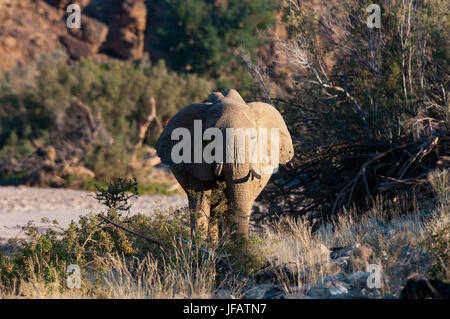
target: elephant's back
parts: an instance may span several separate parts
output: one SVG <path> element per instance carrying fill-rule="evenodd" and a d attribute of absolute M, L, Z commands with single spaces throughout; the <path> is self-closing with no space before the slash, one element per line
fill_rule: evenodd
<path fill-rule="evenodd" d="M 222 129 L 231 128 L 247 128 L 256 127 L 256 124 L 254 120 L 254 112 L 247 104 L 238 102 L 230 99 L 224 99 L 210 108 L 208 111 L 207 121 L 208 121 L 207 127 L 214 127 Z"/>

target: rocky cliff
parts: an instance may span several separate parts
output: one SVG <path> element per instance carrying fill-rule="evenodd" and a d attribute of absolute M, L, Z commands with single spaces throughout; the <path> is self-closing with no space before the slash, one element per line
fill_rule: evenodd
<path fill-rule="evenodd" d="M 109 55 L 114 57 L 138 59 L 142 57 L 144 48 L 144 34 L 147 23 L 147 11 L 144 0 L 121 0 L 113 1 L 116 5 L 112 13 L 114 18 L 104 23 L 86 14 L 92 1 L 88 0 L 0 0 L 0 65 L 4 67 L 10 67 L 19 63 L 24 64 L 31 60 L 36 60 L 41 53 L 54 51 L 59 49 L 65 51 L 74 59 L 80 59 L 86 57 L 100 57 L 104 58 Z M 69 13 L 65 12 L 67 5 L 72 3 L 80 5 L 82 11 L 81 20 L 81 29 L 69 29 L 66 24 Z"/>

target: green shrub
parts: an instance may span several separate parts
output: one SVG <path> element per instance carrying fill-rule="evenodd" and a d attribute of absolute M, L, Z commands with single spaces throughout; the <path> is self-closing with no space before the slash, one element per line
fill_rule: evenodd
<path fill-rule="evenodd" d="M 155 27 L 150 29 L 155 41 L 149 44 L 151 48 L 158 51 L 167 57 L 168 64 L 174 69 L 180 71 L 186 71 L 217 76 L 221 74 L 227 75 L 240 67 L 240 59 L 234 51 L 237 47 L 244 46 L 251 51 L 261 46 L 262 42 L 256 31 L 265 29 L 270 26 L 274 25 L 277 1 L 267 0 L 258 0 L 246 1 L 236 0 L 216 1 L 194 0 L 160 0 L 158 1 L 149 1 L 149 12 L 159 12 L 153 18 Z"/>
<path fill-rule="evenodd" d="M 91 213 L 85 216 L 81 216 L 77 222 L 72 221 L 67 229 L 61 230 L 55 222 L 50 223 L 48 230 L 42 232 L 31 222 L 23 227 L 29 240 L 11 241 L 12 253 L 6 254 L 0 252 L 0 284 L 10 287 L 21 280 L 28 280 L 34 276 L 41 277 L 49 283 L 66 277 L 66 269 L 69 264 L 76 264 L 80 266 L 86 276 L 88 271 L 95 274 L 107 271 L 104 260 L 105 256 L 116 254 L 125 258 L 136 256 L 142 258 L 150 255 L 171 260 L 179 247 L 177 238 L 188 238 L 190 231 L 184 224 L 188 219 L 186 212 L 182 210 L 163 212 L 157 212 L 151 217 L 142 214 L 138 214 L 130 217 L 121 215 L 130 208 L 130 200 L 137 195 L 137 184 L 135 180 L 126 180 L 118 179 L 108 184 L 106 188 L 98 188 L 97 200 L 105 205 L 106 211 L 100 214 Z M 162 242 L 165 247 L 160 247 L 142 238 L 117 227 L 105 221 L 101 216 L 105 216 L 109 220 L 141 234 Z M 48 220 L 41 221 L 48 224 Z"/>
<path fill-rule="evenodd" d="M 120 176 L 127 176 L 129 156 L 133 145 L 137 142 L 138 124 L 148 105 L 150 97 L 155 97 L 158 116 L 168 115 L 172 116 L 179 109 L 191 103 L 204 100 L 210 92 L 214 90 L 215 83 L 192 74 L 179 74 L 169 70 L 162 60 L 153 66 L 145 58 L 138 64 L 128 61 L 111 60 L 107 63 L 98 63 L 88 60 L 68 63 L 67 55 L 59 52 L 43 54 L 37 62 L 7 70 L 0 69 L 0 156 L 21 158 L 34 151 L 33 140 L 41 144 L 47 142 L 50 133 L 55 127 L 56 120 L 69 105 L 72 96 L 76 96 L 91 109 L 93 114 L 101 119 L 114 141 L 112 145 L 106 148 L 90 144 L 86 161 L 89 168 L 93 169 L 100 179 L 109 179 Z M 154 135 L 146 140 L 150 143 L 156 141 L 160 131 L 153 131 Z"/>
<path fill-rule="evenodd" d="M 0 252 L 0 286 L 12 288 L 18 283 L 38 278 L 48 284 L 61 281 L 60 285 L 65 286 L 63 279 L 67 277 L 66 269 L 69 264 L 79 264 L 83 277 L 101 281 L 103 274 L 111 270 L 109 267 L 112 256 L 119 256 L 127 262 L 143 260 L 149 256 L 160 264 L 161 270 L 171 265 L 179 265 L 183 256 L 199 255 L 189 261 L 196 263 L 203 260 L 215 261 L 212 256 L 200 251 L 198 247 L 207 247 L 204 242 L 192 239 L 189 225 L 190 217 L 187 209 L 156 211 L 150 216 L 139 214 L 127 216 L 133 198 L 138 195 L 138 183 L 134 180 L 117 179 L 103 187 L 99 187 L 95 198 L 105 206 L 105 211 L 97 214 L 91 213 L 71 222 L 67 229 L 61 229 L 56 222 L 42 220 L 49 228 L 43 233 L 31 221 L 24 228 L 29 240 L 9 241 L 12 249 L 8 254 Z M 261 268 L 263 261 L 259 249 L 263 242 L 260 238 L 252 236 L 246 246 L 248 250 L 243 254 L 244 242 L 234 242 L 224 239 L 218 248 L 211 252 L 226 256 L 233 269 L 253 272 Z M 191 246 L 188 242 L 195 242 L 197 246 Z M 196 267 L 199 265 L 186 265 L 186 267 Z M 227 273 L 222 273 L 223 277 L 227 278 Z"/>

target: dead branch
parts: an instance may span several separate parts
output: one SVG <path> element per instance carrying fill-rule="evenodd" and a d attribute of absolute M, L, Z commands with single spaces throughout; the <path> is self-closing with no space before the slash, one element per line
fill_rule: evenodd
<path fill-rule="evenodd" d="M 155 121 L 162 132 L 162 125 L 157 116 L 156 109 L 156 103 L 154 97 L 149 98 L 149 103 L 147 106 L 145 110 L 143 110 L 143 113 L 147 113 L 144 117 L 139 123 L 138 140 L 134 148 L 136 149 L 140 148 L 143 144 L 148 128 L 153 120 L 154 121 Z"/>
<path fill-rule="evenodd" d="M 103 220 L 108 223 L 116 227 L 134 235 L 144 239 L 154 244 L 156 244 L 161 247 L 162 247 L 166 246 L 161 242 L 157 240 L 150 238 L 149 237 L 134 231 L 122 225 L 118 224 L 106 217 L 101 214 L 97 215 Z"/>

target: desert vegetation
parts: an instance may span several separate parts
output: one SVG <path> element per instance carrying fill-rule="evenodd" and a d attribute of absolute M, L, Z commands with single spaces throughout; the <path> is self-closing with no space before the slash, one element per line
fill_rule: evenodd
<path fill-rule="evenodd" d="M 448 167 L 448 146 L 449 110 L 447 93 L 448 83 L 448 54 L 441 50 L 449 45 L 446 23 L 448 16 L 448 5 L 439 1 L 405 1 L 381 2 L 382 17 L 385 28 L 371 29 L 366 26 L 367 15 L 361 9 L 365 1 L 332 2 L 320 9 L 307 5 L 305 1 L 289 1 L 284 16 L 288 35 L 287 40 L 268 34 L 277 46 L 276 72 L 258 66 L 257 61 L 249 61 L 254 73 L 260 76 L 261 96 L 272 100 L 284 113 L 296 144 L 300 152 L 287 177 L 274 184 L 274 193 L 280 188 L 296 195 L 292 196 L 293 214 L 317 212 L 323 216 L 333 215 L 343 207 L 347 208 L 355 204 L 362 208 L 381 194 L 386 197 L 407 196 L 415 204 L 414 196 L 423 196 L 429 192 L 426 176 L 434 167 Z M 280 198 L 278 210 L 286 212 L 290 206 L 289 200 Z M 405 207 L 405 210 L 422 210 L 427 207 Z M 306 199 L 299 211 L 298 198 Z M 277 94 L 281 82 L 284 89 Z M 273 203 L 273 193 L 267 197 Z"/>
<path fill-rule="evenodd" d="M 97 122 L 104 132 L 101 140 L 93 140 L 81 146 L 82 152 L 80 160 L 84 166 L 93 172 L 98 182 L 109 180 L 114 177 L 140 175 L 129 166 L 132 154 L 142 161 L 145 150 L 135 151 L 134 145 L 139 141 L 139 124 L 145 116 L 152 98 L 158 101 L 156 116 L 160 119 L 174 114 L 181 106 L 203 98 L 214 88 L 213 82 L 195 75 L 182 75 L 169 70 L 162 61 L 155 65 L 151 65 L 148 60 L 143 60 L 137 65 L 130 61 L 113 61 L 107 64 L 95 63 L 88 60 L 68 64 L 68 57 L 62 52 L 42 55 L 38 61 L 32 64 L 3 71 L 1 89 L 1 109 L 0 158 L 8 163 L 12 160 L 20 162 L 52 142 L 55 135 L 62 135 L 59 130 L 67 125 L 67 119 L 64 115 L 74 96 L 88 107 L 89 116 Z M 27 170 L 20 167 L 9 171 L 5 169 L 1 174 L 4 181 L 30 175 Z M 77 176 L 66 174 L 66 184 L 89 189 L 93 188 L 92 176 L 77 183 L 71 183 Z M 153 122 L 145 137 L 148 144 L 153 144 L 160 131 L 159 122 Z M 70 151 L 63 151 L 61 157 L 72 158 Z M 148 188 L 158 190 L 158 186 L 147 183 Z"/>
<path fill-rule="evenodd" d="M 76 58 L 62 51 L 41 54 L 35 61 L 0 70 L 0 184 L 83 188 L 97 191 L 97 199 L 104 204 L 104 211 L 81 217 L 65 229 L 45 219 L 49 229 L 43 233 L 32 223 L 23 226 L 30 240 L 11 240 L 0 250 L 0 298 L 396 298 L 421 295 L 402 292 L 405 283 L 416 275 L 433 284 L 449 282 L 450 145 L 449 64 L 449 3 L 441 0 L 380 0 L 381 28 L 368 28 L 366 7 L 373 1 L 357 0 L 329 1 L 320 5 L 308 0 L 258 1 L 150 1 L 151 15 L 157 12 L 143 38 L 146 54 L 134 59 L 117 59 L 115 46 L 100 52 L 114 56 Z M 173 179 L 152 166 L 140 165 L 155 158 L 153 147 L 166 120 L 187 104 L 203 101 L 212 91 L 235 88 L 247 99 L 269 102 L 282 114 L 293 140 L 295 157 L 274 176 L 256 201 L 247 250 L 243 254 L 242 243 L 233 241 L 231 232 L 225 232 L 216 246 L 191 235 L 187 208 L 131 216 L 127 213 L 134 197 L 141 193 L 173 194 Z M 63 145 L 74 141 L 64 122 L 70 118 L 68 110 L 78 110 L 94 124 L 70 149 Z M 85 10 L 105 23 L 114 17 L 112 5 L 106 10 L 103 2 L 93 1 Z M 71 263 L 80 266 L 80 287 L 69 288 L 67 268 Z M 226 199 L 224 188 L 207 199 L 220 210 Z M 374 276 L 368 265 L 378 266 L 380 286 L 372 289 L 368 282 Z M 427 295 L 438 299 L 449 295 L 439 284 Z M 227 226 L 226 212 L 218 212 L 218 223 Z M 39 175 L 41 171 L 58 178 Z"/>
<path fill-rule="evenodd" d="M 126 212 L 136 191 L 136 182 L 120 180 L 97 192 L 97 199 L 105 204 L 105 211 L 80 218 L 66 229 L 55 226 L 42 234 L 31 224 L 24 226 L 32 240 L 18 241 L 11 240 L 1 255 L 1 293 L 4 298 L 214 298 L 260 298 L 361 297 L 390 298 L 399 297 L 403 283 L 411 273 L 419 272 L 431 279 L 449 280 L 448 263 L 449 218 L 448 171 L 434 171 L 428 177 L 435 193 L 435 207 L 425 215 L 403 215 L 398 205 L 381 198 L 364 214 L 352 209 L 314 231 L 308 220 L 285 217 L 276 222 L 261 228 L 250 237 L 250 248 L 244 259 L 236 257 L 241 248 L 224 235 L 218 247 L 213 248 L 198 239 L 190 238 L 189 219 L 187 210 L 166 211 L 157 213 L 150 217 L 143 215 L 127 217 Z M 370 264 L 380 265 L 382 274 L 381 289 L 369 289 L 366 284 L 369 274 L 366 267 Z M 71 264 L 79 265 L 81 270 L 80 286 L 70 289 L 67 283 L 67 267 Z"/>

